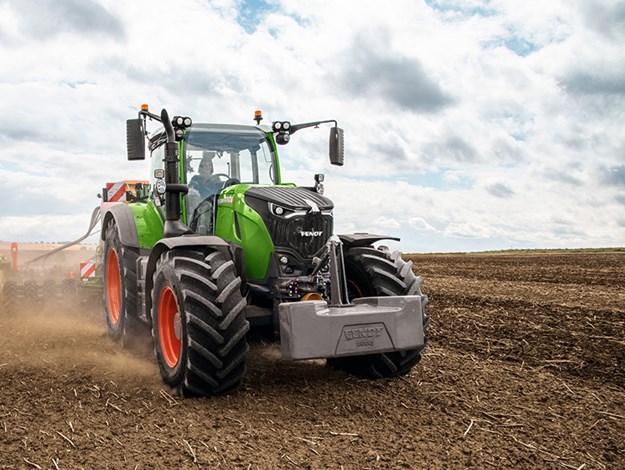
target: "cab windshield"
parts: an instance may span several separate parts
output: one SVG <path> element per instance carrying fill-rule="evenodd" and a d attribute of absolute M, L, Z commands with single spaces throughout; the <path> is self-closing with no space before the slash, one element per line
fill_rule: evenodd
<path fill-rule="evenodd" d="M 205 125 L 195 125 L 187 131 L 184 147 L 184 169 L 189 191 L 187 198 L 189 214 L 193 214 L 197 206 L 204 200 L 218 194 L 226 184 L 277 184 L 275 157 L 270 143 L 265 134 L 256 128 L 245 126 Z"/>

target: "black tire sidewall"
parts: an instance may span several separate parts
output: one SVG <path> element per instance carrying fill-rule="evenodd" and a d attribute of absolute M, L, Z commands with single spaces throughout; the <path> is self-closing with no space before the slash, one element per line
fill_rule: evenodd
<path fill-rule="evenodd" d="M 103 264 L 103 291 L 104 313 L 108 333 L 111 338 L 116 341 L 120 339 L 124 332 L 124 325 L 126 317 L 126 303 L 124 293 L 123 262 L 123 249 L 116 225 L 112 220 L 107 227 L 104 245 Z M 116 251 L 118 266 L 118 271 L 120 275 L 120 304 L 119 317 L 117 323 L 113 323 L 110 316 L 108 298 L 107 273 L 107 269 L 109 261 L 109 252 L 111 248 Z"/>
<path fill-rule="evenodd" d="M 155 274 L 154 285 L 152 292 L 152 324 L 154 347 L 156 356 L 163 379 L 168 386 L 177 387 L 183 382 L 188 351 L 187 344 L 187 334 L 186 313 L 184 307 L 183 297 L 178 276 L 175 269 L 167 259 L 160 263 Z M 160 300 L 162 290 L 167 287 L 171 288 L 175 295 L 181 322 L 181 350 L 178 362 L 175 367 L 171 368 L 166 362 L 164 358 L 160 340 L 159 320 Z"/>
<path fill-rule="evenodd" d="M 369 297 L 378 295 L 372 283 L 371 277 L 365 270 L 363 265 L 352 258 L 346 255 L 345 260 L 345 267 L 349 294 L 353 289 L 352 282 L 362 295 L 357 297 L 350 297 L 349 301 L 359 297 Z"/>

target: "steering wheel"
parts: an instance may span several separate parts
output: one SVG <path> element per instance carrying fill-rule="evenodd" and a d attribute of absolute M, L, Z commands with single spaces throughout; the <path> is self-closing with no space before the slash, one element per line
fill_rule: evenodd
<path fill-rule="evenodd" d="M 210 179 L 213 180 L 217 180 L 221 183 L 222 183 L 221 189 L 237 184 L 240 184 L 240 181 L 236 178 L 232 178 L 228 175 L 223 173 L 217 173 L 212 175 L 211 175 Z"/>
<path fill-rule="evenodd" d="M 240 184 L 240 181 L 236 178 L 229 178 L 224 184 L 222 188 L 223 189 L 230 186 L 238 184 Z"/>
<path fill-rule="evenodd" d="M 217 179 L 221 181 L 223 180 L 221 179 L 223 176 L 224 180 L 222 181 L 226 181 L 230 179 L 230 176 L 226 174 L 222 173 L 216 173 L 212 175 L 211 174 L 210 179 Z"/>

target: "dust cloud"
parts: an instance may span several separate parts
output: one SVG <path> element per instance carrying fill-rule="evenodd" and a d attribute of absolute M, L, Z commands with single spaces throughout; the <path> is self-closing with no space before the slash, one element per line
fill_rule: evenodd
<path fill-rule="evenodd" d="M 72 371 L 88 374 L 93 377 L 114 381 L 135 382 L 142 387 L 152 383 L 156 386 L 161 385 L 157 364 L 153 357 L 149 335 L 138 336 L 131 348 L 125 349 L 119 344 L 114 343 L 107 335 L 105 323 L 101 311 L 96 308 L 87 308 L 75 311 L 65 311 L 58 308 L 52 308 L 44 303 L 40 308 L 19 311 L 9 316 L 0 312 L 0 334 L 3 339 L 0 349 L 0 374 L 3 367 L 20 368 L 24 370 L 41 369 L 47 370 L 52 374 L 56 373 L 65 374 Z"/>
<path fill-rule="evenodd" d="M 43 259 L 35 260 L 61 246 L 57 244 L 19 244 L 18 272 L 11 272 L 10 266 L 5 262 L 0 270 L 1 282 L 12 280 L 17 286 L 33 281 L 39 286 L 37 300 L 28 305 L 19 301 L 17 311 L 10 313 L 3 310 L 0 301 L 0 376 L 3 370 L 18 368 L 25 371 L 37 369 L 60 375 L 77 372 L 96 378 L 144 385 L 152 383 L 161 387 L 160 375 L 152 350 L 151 339 L 148 332 L 133 339 L 130 349 L 114 343 L 107 335 L 101 299 L 101 289 L 82 289 L 80 296 L 74 291 L 65 291 L 62 286 L 72 278 L 80 279 L 80 262 L 95 261 L 97 247 L 89 245 L 75 245 Z M 0 254 L 5 255 L 5 261 L 10 258 L 11 249 L 8 243 L 0 243 Z M 51 292 L 43 286 L 53 284 Z"/>

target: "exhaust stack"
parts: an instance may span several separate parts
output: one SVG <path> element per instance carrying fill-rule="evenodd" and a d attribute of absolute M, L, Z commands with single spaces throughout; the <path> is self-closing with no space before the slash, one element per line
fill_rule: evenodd
<path fill-rule="evenodd" d="M 165 181 L 166 185 L 165 204 L 166 219 L 164 225 L 163 238 L 169 238 L 194 233 L 189 227 L 180 221 L 180 194 L 188 194 L 188 185 L 177 183 L 178 179 L 178 145 L 173 127 L 165 108 L 161 110 L 161 120 L 164 126 L 167 137 L 167 141 L 165 145 Z"/>

